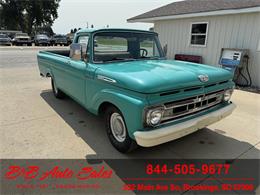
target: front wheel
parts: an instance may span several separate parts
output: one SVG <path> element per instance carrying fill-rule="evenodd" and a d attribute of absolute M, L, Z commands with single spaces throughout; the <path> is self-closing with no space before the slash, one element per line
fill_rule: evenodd
<path fill-rule="evenodd" d="M 111 106 L 111 107 L 108 108 L 105 113 L 105 118 L 106 128 L 107 134 L 112 145 L 120 152 L 124 153 L 129 152 L 133 150 L 137 147 L 137 145 L 135 141 L 129 137 L 128 132 L 123 115 L 122 114 L 116 107 Z"/>
<path fill-rule="evenodd" d="M 58 88 L 53 78 L 51 77 L 52 90 L 55 97 L 59 99 L 60 99 L 64 98 L 65 94 L 59 89 Z"/>

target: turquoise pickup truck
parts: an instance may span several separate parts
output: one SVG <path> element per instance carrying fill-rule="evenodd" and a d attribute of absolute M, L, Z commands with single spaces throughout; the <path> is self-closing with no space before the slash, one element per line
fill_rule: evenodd
<path fill-rule="evenodd" d="M 66 94 L 72 98 L 92 113 L 104 117 L 108 137 L 114 147 L 121 152 L 129 152 L 138 146 L 148 147 L 157 145 L 174 140 L 194 132 L 220 120 L 231 114 L 235 106 L 230 100 L 234 86 L 231 73 L 223 69 L 201 64 L 166 59 L 164 51 L 159 42 L 157 33 L 148 31 L 121 29 L 83 29 L 76 33 L 69 50 L 45 51 L 40 51 L 37 56 L 40 75 L 46 77 L 51 77 L 52 89 L 55 97 L 61 98 Z"/>

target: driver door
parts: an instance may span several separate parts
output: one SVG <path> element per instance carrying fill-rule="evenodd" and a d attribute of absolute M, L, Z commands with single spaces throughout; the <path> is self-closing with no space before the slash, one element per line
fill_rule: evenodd
<path fill-rule="evenodd" d="M 86 89 L 86 79 L 85 77 L 86 73 L 86 69 L 87 65 L 86 61 L 82 60 L 75 60 L 70 58 L 69 62 L 68 63 L 69 78 L 68 87 L 69 93 L 72 97 L 78 101 L 83 105 L 85 105 L 86 101 L 85 93 Z M 88 44 L 88 41 L 89 35 L 81 35 L 77 38 L 79 39 L 75 42 L 82 44 Z M 88 48 L 87 46 L 86 50 Z"/>

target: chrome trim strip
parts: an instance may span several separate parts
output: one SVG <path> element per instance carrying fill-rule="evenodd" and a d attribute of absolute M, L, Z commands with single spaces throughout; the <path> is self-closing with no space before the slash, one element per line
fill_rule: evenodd
<path fill-rule="evenodd" d="M 97 79 L 101 80 L 112 83 L 116 83 L 116 80 L 112 79 L 111 78 L 100 75 L 97 75 Z"/>

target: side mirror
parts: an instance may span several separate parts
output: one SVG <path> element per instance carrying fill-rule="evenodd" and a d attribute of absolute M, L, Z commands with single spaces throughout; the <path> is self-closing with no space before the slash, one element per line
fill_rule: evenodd
<path fill-rule="evenodd" d="M 168 44 L 164 45 L 163 50 L 165 57 L 167 56 L 167 52 L 168 46 L 166 45 Z"/>
<path fill-rule="evenodd" d="M 81 50 L 81 45 L 77 43 L 74 43 L 70 45 L 70 58 L 74 60 L 77 60 L 78 61 L 82 59 L 81 53 L 82 49 Z"/>
<path fill-rule="evenodd" d="M 70 45 L 70 58 L 74 60 L 79 61 L 81 60 L 86 61 L 87 57 L 87 45 L 85 44 L 74 43 Z"/>

